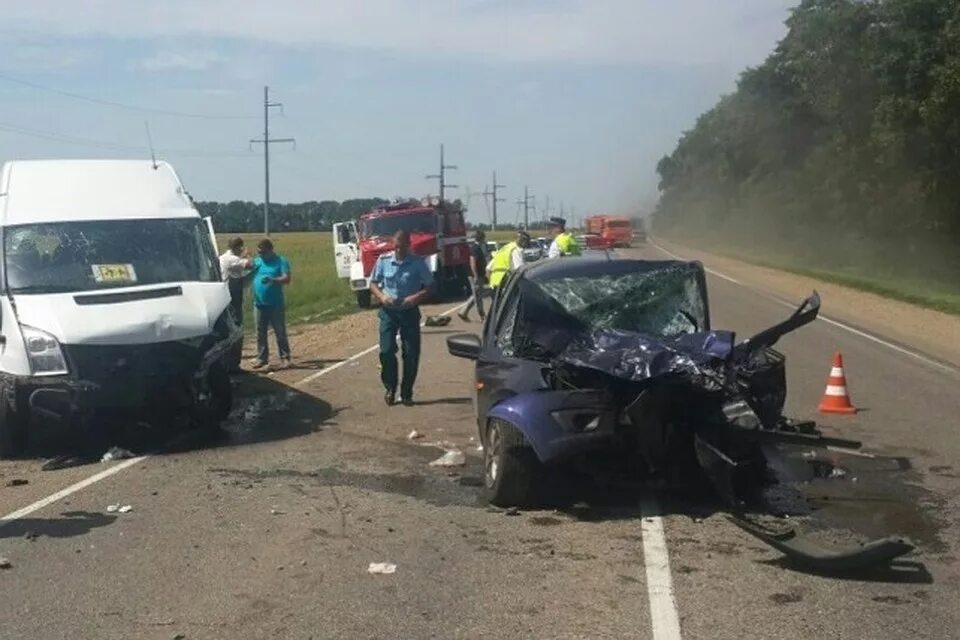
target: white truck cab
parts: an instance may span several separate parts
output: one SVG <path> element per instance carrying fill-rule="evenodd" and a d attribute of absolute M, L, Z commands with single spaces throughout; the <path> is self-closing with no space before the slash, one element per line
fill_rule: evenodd
<path fill-rule="evenodd" d="M 154 419 L 181 412 L 200 422 L 219 424 L 231 408 L 231 387 L 222 357 L 242 333 L 229 310 L 230 295 L 221 278 L 211 223 L 199 215 L 173 169 L 165 162 L 121 160 L 8 161 L 0 174 L 0 456 L 16 455 L 28 435 L 30 418 L 43 417 L 65 420 L 71 425 L 99 414 L 136 415 Z"/>

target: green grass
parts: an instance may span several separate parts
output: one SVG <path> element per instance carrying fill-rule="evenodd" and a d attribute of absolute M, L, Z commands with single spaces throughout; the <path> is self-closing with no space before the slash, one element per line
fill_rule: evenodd
<path fill-rule="evenodd" d="M 681 244 L 759 266 L 776 269 L 819 280 L 864 291 L 885 297 L 955 315 L 960 315 L 960 274 L 955 278 L 928 278 L 897 273 L 895 269 L 854 265 L 809 267 L 799 263 L 798 259 L 787 252 L 774 255 L 759 252 L 756 247 L 744 248 L 709 241 L 683 235 L 666 237 Z"/>
<path fill-rule="evenodd" d="M 310 322 L 320 322 L 329 320 L 356 310 L 356 300 L 346 281 L 338 278 L 335 267 L 332 234 L 328 232 L 305 232 L 301 233 L 279 233 L 270 235 L 277 253 L 286 257 L 291 265 L 292 281 L 285 289 L 286 312 L 288 325 Z M 252 327 L 252 295 L 248 289 L 245 298 L 245 326 L 249 331 Z M 247 247 L 253 252 L 261 236 L 252 235 L 244 237 Z M 221 245 L 225 244 L 231 235 L 222 233 L 218 239 Z"/>

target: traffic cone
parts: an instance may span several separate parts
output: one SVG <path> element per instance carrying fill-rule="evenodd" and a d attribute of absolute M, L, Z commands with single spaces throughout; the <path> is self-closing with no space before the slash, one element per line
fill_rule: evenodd
<path fill-rule="evenodd" d="M 838 352 L 834 355 L 833 363 L 825 393 L 819 407 L 820 413 L 848 414 L 854 414 L 858 411 L 852 404 L 848 392 L 843 367 L 842 355 Z"/>

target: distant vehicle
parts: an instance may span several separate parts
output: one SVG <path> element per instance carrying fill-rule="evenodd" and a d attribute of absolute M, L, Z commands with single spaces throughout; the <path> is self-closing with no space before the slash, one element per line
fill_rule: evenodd
<path fill-rule="evenodd" d="M 523 249 L 524 262 L 535 262 L 547 256 L 547 251 L 538 243 L 532 240 L 531 243 L 527 248 Z"/>
<path fill-rule="evenodd" d="M 585 230 L 590 234 L 595 234 L 601 237 L 611 247 L 630 247 L 634 237 L 631 219 L 624 216 L 606 215 L 594 215 L 585 219 Z"/>
<path fill-rule="evenodd" d="M 128 422 L 185 416 L 196 425 L 218 426 L 232 406 L 231 382 L 222 358 L 243 334 L 230 310 L 230 293 L 221 278 L 212 223 L 200 216 L 172 167 L 164 162 L 125 160 L 49 160 L 7 162 L 0 173 L 0 224 L 3 240 L 3 294 L 0 298 L 0 457 L 15 455 L 28 440 L 31 417 L 45 417 L 72 425 L 111 416 Z"/>
<path fill-rule="evenodd" d="M 612 243 L 601 236 L 596 234 L 588 234 L 576 236 L 578 243 L 582 249 L 589 249 L 604 250 L 612 248 Z"/>
<path fill-rule="evenodd" d="M 373 210 L 360 216 L 358 221 L 333 224 L 333 238 L 338 276 L 349 281 L 360 308 L 369 308 L 372 302 L 369 285 L 374 265 L 381 255 L 394 250 L 392 237 L 398 230 L 405 229 L 411 233 L 411 248 L 414 253 L 426 258 L 441 295 L 457 295 L 466 291 L 468 285 L 469 263 L 469 247 L 464 220 L 464 211 L 459 201 L 441 203 L 437 197 L 420 201 L 410 201 L 398 203 Z"/>

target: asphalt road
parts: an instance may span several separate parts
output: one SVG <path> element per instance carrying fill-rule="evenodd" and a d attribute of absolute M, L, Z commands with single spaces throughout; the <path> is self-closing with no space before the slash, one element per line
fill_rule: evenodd
<path fill-rule="evenodd" d="M 568 509 L 507 514 L 487 507 L 479 498 L 480 454 L 476 451 L 470 364 L 445 355 L 444 338 L 465 327 L 456 317 L 448 328 L 426 329 L 417 407 L 384 407 L 372 351 L 373 335 L 344 335 L 330 353 L 297 355 L 327 360 L 326 369 L 286 371 L 242 382 L 243 403 L 224 437 L 188 436 L 143 459 L 43 472 L 37 459 L 0 462 L 0 514 L 19 514 L 0 523 L 0 552 L 13 566 L 0 572 L 0 638 L 26 638 L 677 638 L 669 623 L 674 613 L 684 638 L 959 638 L 960 567 L 957 560 L 960 501 L 959 373 L 936 367 L 834 325 L 820 321 L 782 341 L 788 359 L 789 413 L 814 418 L 834 351 L 843 351 L 853 398 L 865 411 L 855 417 L 825 420 L 828 432 L 863 440 L 871 453 L 908 457 L 912 469 L 897 472 L 863 459 L 831 459 L 850 471 L 817 519 L 869 534 L 909 534 L 919 549 L 900 570 L 847 579 L 811 575 L 782 566 L 778 554 L 733 526 L 710 505 L 661 498 L 663 516 L 641 520 L 641 495 L 610 501 L 606 495 Z M 713 324 L 747 335 L 787 316 L 788 307 L 747 287 L 710 276 Z M 451 471 L 429 467 L 443 440 L 468 452 L 468 466 Z M 393 575 L 369 575 L 371 561 L 397 564 Z M 660 525 L 665 533 L 669 561 L 655 549 Z M 36 508 L 24 509 L 67 488 L 69 494 Z M 107 513 L 106 506 L 131 504 L 130 513 Z M 828 494 L 834 485 L 813 482 L 811 491 Z M 406 438 L 413 428 L 427 436 L 417 443 Z M 107 476 L 79 488 L 77 484 L 105 471 Z M 634 254 L 662 257 L 652 247 Z M 2 487 L 17 477 L 28 484 Z"/>

